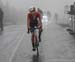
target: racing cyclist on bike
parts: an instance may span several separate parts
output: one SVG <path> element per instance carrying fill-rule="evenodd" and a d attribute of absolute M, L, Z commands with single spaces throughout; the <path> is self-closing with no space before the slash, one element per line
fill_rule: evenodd
<path fill-rule="evenodd" d="M 30 31 L 32 35 L 31 41 L 32 40 L 33 51 L 35 51 L 34 44 L 34 39 L 33 39 L 35 35 L 34 30 L 35 30 L 34 27 L 36 26 L 39 30 L 39 34 L 38 39 L 39 37 L 39 43 L 41 41 L 41 37 L 42 27 L 41 14 L 37 11 L 36 10 L 34 6 L 33 8 L 31 8 L 29 9 L 29 13 L 27 15 L 27 28 L 28 32 L 27 30 L 28 34 Z M 37 39 L 36 41 L 38 41 Z"/>

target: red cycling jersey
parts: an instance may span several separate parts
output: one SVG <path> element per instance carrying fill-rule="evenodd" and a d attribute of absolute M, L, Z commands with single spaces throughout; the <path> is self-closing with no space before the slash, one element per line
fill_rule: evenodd
<path fill-rule="evenodd" d="M 30 24 L 31 20 L 32 22 L 31 17 L 34 16 L 38 17 L 38 24 L 40 27 L 41 29 L 42 27 L 41 15 L 39 12 L 34 12 L 34 14 L 32 14 L 31 12 L 27 14 L 27 27 L 29 30 Z"/>

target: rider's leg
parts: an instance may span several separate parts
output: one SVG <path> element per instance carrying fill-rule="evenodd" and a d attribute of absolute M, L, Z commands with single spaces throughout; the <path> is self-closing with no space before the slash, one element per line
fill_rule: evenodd
<path fill-rule="evenodd" d="M 34 34 L 34 38 L 35 42 L 39 39 L 37 39 L 37 34 L 35 32 Z"/>
<path fill-rule="evenodd" d="M 32 45 L 34 49 L 34 33 L 32 33 L 31 39 L 32 41 Z"/>
<path fill-rule="evenodd" d="M 35 45 L 35 33 L 33 31 L 32 36 L 32 41 L 33 51 L 35 51 L 36 50 Z"/>
<path fill-rule="evenodd" d="M 36 42 L 35 41 L 36 46 L 39 46 L 38 37 L 37 39 L 37 35 L 36 32 L 34 38 L 35 36 L 35 40 Z"/>

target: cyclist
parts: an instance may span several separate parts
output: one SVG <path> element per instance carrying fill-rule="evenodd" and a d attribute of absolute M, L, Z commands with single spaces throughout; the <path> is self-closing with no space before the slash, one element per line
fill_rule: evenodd
<path fill-rule="evenodd" d="M 41 16 L 41 20 L 43 16 L 43 11 L 39 8 L 37 8 L 37 10 L 40 14 Z M 43 29 L 39 30 L 39 42 L 41 42 L 41 35 L 43 30 L 41 30 Z M 42 24 L 42 21 L 41 22 Z"/>
<path fill-rule="evenodd" d="M 39 12 L 35 10 L 37 9 L 34 7 L 33 7 L 29 9 L 29 13 L 27 15 L 27 26 L 28 32 L 27 30 L 28 34 L 30 31 L 32 35 L 31 41 L 32 40 L 33 51 L 35 51 L 34 42 L 34 36 L 37 38 L 34 32 L 35 28 L 34 30 L 35 25 L 39 30 L 39 36 L 38 37 L 40 42 L 41 40 L 41 38 L 42 26 L 41 16 Z M 37 39 L 36 41 L 38 41 Z"/>
<path fill-rule="evenodd" d="M 43 16 L 43 11 L 39 8 L 37 8 L 38 12 Z"/>

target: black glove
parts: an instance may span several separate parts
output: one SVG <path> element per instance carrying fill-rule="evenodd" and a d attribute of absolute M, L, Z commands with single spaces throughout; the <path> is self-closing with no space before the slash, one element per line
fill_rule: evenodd
<path fill-rule="evenodd" d="M 29 28 L 27 32 L 29 35 L 30 31 Z"/>

